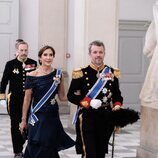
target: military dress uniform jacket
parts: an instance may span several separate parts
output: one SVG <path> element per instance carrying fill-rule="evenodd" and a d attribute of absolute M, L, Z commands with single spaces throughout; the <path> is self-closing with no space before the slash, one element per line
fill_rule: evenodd
<path fill-rule="evenodd" d="M 72 75 L 72 79 L 68 93 L 67 97 L 70 102 L 79 106 L 81 106 L 81 100 L 84 99 L 84 98 L 88 92 L 96 82 L 98 78 L 97 76 L 104 68 L 109 66 L 105 65 L 98 70 L 92 65 L 90 65 L 86 67 L 78 70 L 74 70 Z M 111 73 L 112 78 L 109 80 L 107 82 L 100 92 L 96 98 L 101 100 L 103 104 L 112 104 L 112 106 L 119 105 L 121 106 L 123 101 L 123 96 L 122 98 L 121 93 L 119 87 L 118 76 L 116 70 L 110 67 Z"/>
<path fill-rule="evenodd" d="M 17 59 L 13 59 L 13 60 L 7 62 L 4 70 L 3 75 L 1 82 L 1 87 L 0 92 L 1 94 L 0 99 L 6 99 L 4 98 L 3 98 L 3 94 L 5 94 L 6 88 L 9 81 L 9 92 L 7 93 L 11 93 L 15 95 L 19 95 L 23 93 L 24 91 L 25 85 L 26 73 L 36 69 L 37 63 L 37 62 L 29 58 L 27 58 L 27 60 L 23 63 Z"/>
<path fill-rule="evenodd" d="M 108 153 L 108 143 L 111 135 L 114 129 L 114 125 L 112 124 L 111 115 L 111 106 L 119 105 L 122 106 L 123 98 L 120 91 L 119 86 L 117 71 L 107 65 L 103 65 L 102 67 L 97 68 L 91 64 L 89 66 L 73 71 L 71 84 L 70 85 L 67 96 L 69 101 L 74 104 L 75 104 L 79 107 L 81 107 L 76 118 L 76 146 L 75 144 L 77 154 L 82 154 L 82 157 L 91 158 L 101 158 L 105 157 L 105 153 Z M 101 77 L 107 81 L 99 93 L 95 98 L 98 99 L 102 102 L 102 106 L 98 109 L 94 109 L 90 106 L 83 105 L 83 100 L 85 100 L 86 96 L 89 91 L 97 81 L 100 74 L 105 67 L 110 71 Z M 89 100 L 86 101 L 90 104 Z"/>
<path fill-rule="evenodd" d="M 22 112 L 23 101 L 25 92 L 25 85 L 26 73 L 36 69 L 37 63 L 37 62 L 29 58 L 26 58 L 28 59 L 24 62 L 19 61 L 18 59 L 14 59 L 7 62 L 4 69 L 3 76 L 1 81 L 0 98 L 1 99 L 7 99 L 7 109 L 10 116 L 11 124 L 11 132 L 13 148 L 14 153 L 21 153 L 23 150 L 23 145 L 25 142 L 25 141 L 20 132 L 19 127 L 19 123 L 21 122 Z M 7 98 L 5 98 L 5 95 L 7 84 L 9 84 L 9 89 L 8 93 Z"/>

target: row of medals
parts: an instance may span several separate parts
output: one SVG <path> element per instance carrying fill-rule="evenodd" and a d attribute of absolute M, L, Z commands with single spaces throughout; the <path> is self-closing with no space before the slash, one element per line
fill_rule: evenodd
<path fill-rule="evenodd" d="M 110 97 L 111 99 L 112 94 L 113 93 L 109 92 L 108 96 L 104 96 L 102 100 L 105 104 Z M 102 93 L 105 94 L 106 94 L 108 90 L 106 89 L 108 88 L 103 88 Z M 97 78 L 99 78 L 101 74 L 100 75 L 99 70 L 96 75 Z"/>

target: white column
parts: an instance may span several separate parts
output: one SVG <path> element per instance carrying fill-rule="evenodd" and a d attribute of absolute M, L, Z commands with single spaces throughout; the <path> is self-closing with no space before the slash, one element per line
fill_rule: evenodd
<path fill-rule="evenodd" d="M 82 66 L 86 63 L 85 60 L 86 53 L 85 40 L 85 0 L 69 0 L 68 7 L 68 47 L 68 53 L 70 53 L 70 57 L 67 61 L 68 79 L 68 83 L 70 83 L 72 71 L 75 68 Z M 71 125 L 72 119 L 72 118 L 76 109 L 76 106 L 70 104 L 70 114 L 69 127 L 72 128 L 73 128 L 72 123 Z"/>
<path fill-rule="evenodd" d="M 29 57 L 30 57 L 36 60 L 38 59 L 38 44 L 39 26 L 39 0 L 25 0 L 23 1 L 18 1 L 20 2 L 19 13 L 20 11 L 19 18 L 19 38 L 21 38 L 28 42 L 29 46 Z"/>
<path fill-rule="evenodd" d="M 68 53 L 70 53 L 70 57 L 67 62 L 68 70 L 69 74 L 71 74 L 73 68 L 78 67 L 85 64 L 85 0 L 69 0 L 68 7 Z"/>
<path fill-rule="evenodd" d="M 64 70 L 66 70 L 66 54 L 65 56 L 67 49 L 67 0 L 39 0 L 39 47 L 41 47 L 45 45 L 49 45 L 53 46 L 56 52 L 56 53 L 53 65 L 55 67 L 59 67 L 63 69 Z"/>
<path fill-rule="evenodd" d="M 117 64 L 117 51 L 118 31 L 118 1 L 116 0 L 100 0 L 96 2 L 96 0 L 87 0 L 86 3 L 86 27 L 85 25 L 86 33 L 86 46 L 90 42 L 97 39 L 103 41 L 105 45 L 106 49 L 106 56 L 105 60 L 106 64 L 113 66 L 116 66 Z"/>

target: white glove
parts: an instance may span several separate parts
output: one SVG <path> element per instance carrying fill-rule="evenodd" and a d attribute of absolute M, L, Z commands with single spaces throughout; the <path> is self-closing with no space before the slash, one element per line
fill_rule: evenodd
<path fill-rule="evenodd" d="M 95 109 L 99 109 L 97 108 L 101 107 L 102 103 L 102 101 L 98 99 L 92 99 L 90 102 L 90 106 Z"/>
<path fill-rule="evenodd" d="M 6 107 L 6 100 L 0 100 L 0 105 L 3 105 L 1 106 Z"/>

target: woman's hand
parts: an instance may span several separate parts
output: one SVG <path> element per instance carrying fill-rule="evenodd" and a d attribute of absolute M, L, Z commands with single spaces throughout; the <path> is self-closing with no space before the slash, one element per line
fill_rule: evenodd
<path fill-rule="evenodd" d="M 19 124 L 19 129 L 21 133 L 21 135 L 24 131 L 24 129 L 27 129 L 27 124 L 25 120 L 21 120 L 23 121 Z"/>

